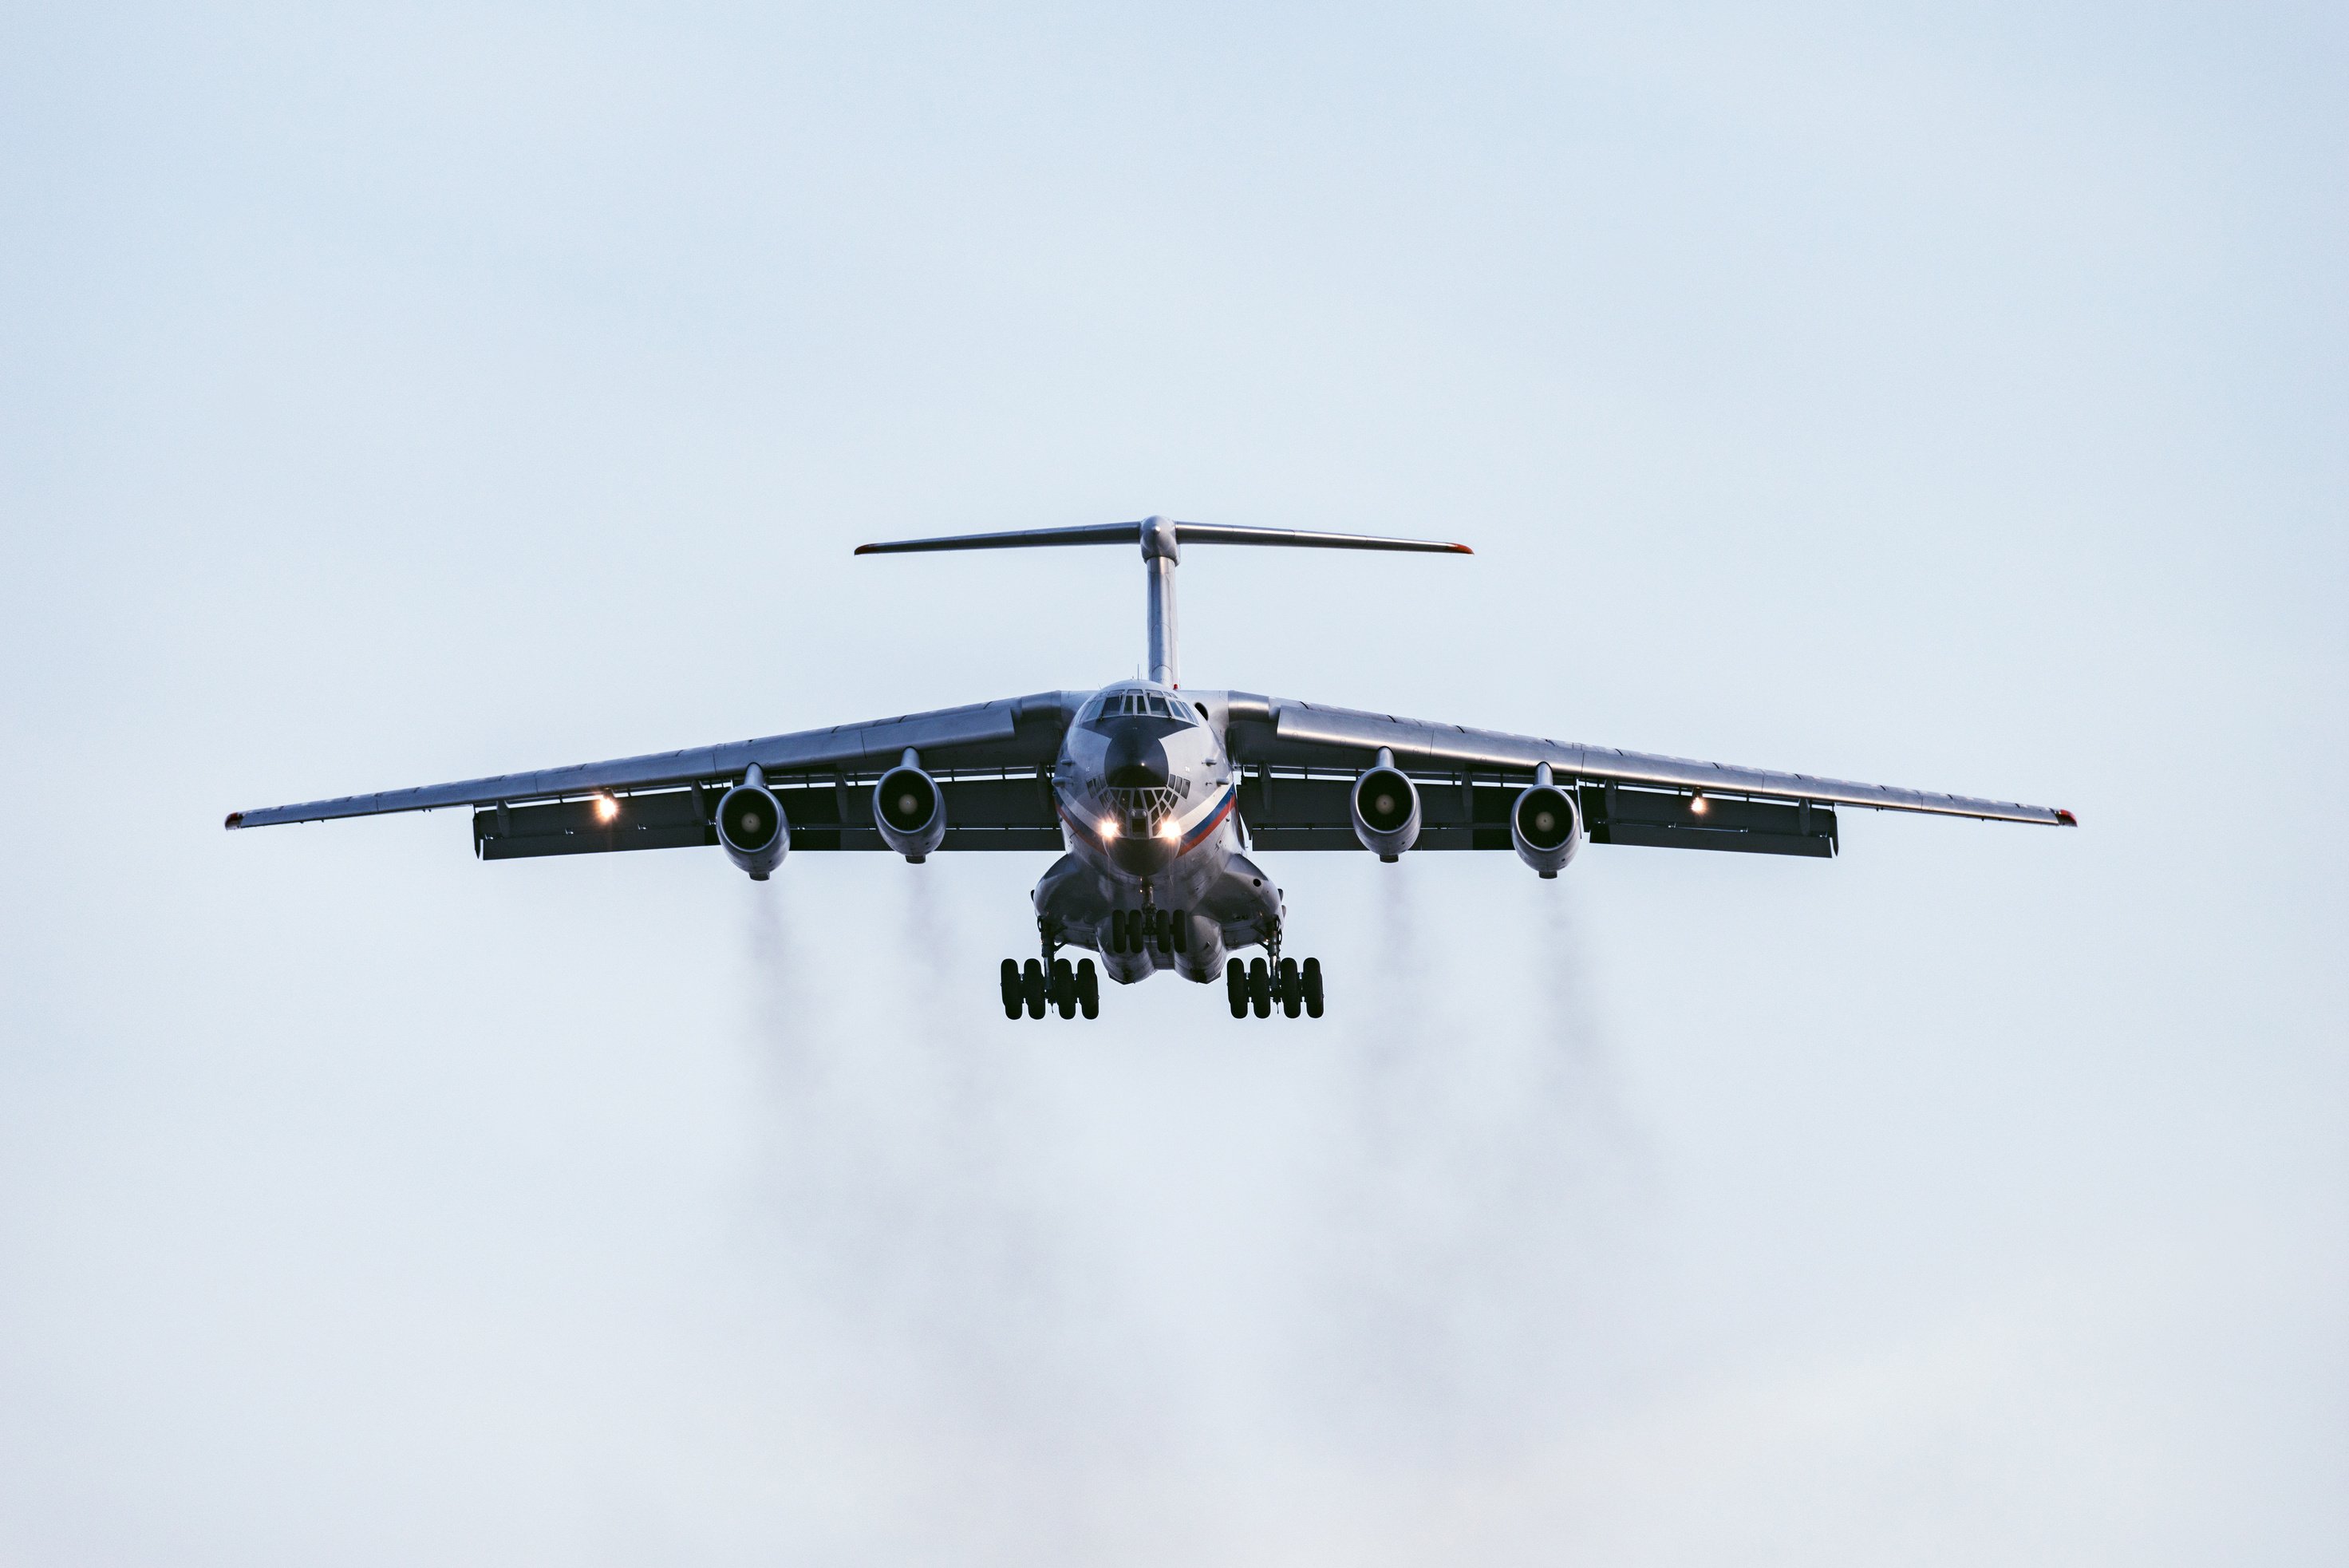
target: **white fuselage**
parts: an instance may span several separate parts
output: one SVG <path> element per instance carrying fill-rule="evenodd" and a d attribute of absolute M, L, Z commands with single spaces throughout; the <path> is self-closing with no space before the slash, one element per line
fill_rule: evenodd
<path fill-rule="evenodd" d="M 1179 693 L 1144 682 L 1122 682 L 1096 693 L 1069 729 L 1055 770 L 1056 799 L 1069 848 L 1114 884 L 1133 890 L 1135 908 L 1146 885 L 1154 904 L 1186 907 L 1221 873 L 1237 842 L 1234 814 L 1237 781 L 1218 732 Z"/>
<path fill-rule="evenodd" d="M 1240 853 L 1237 781 L 1221 731 L 1200 706 L 1167 686 L 1132 680 L 1104 688 L 1087 702 L 1069 728 L 1054 769 L 1054 794 L 1069 853 L 1038 886 L 1038 913 L 1055 940 L 1102 950 L 1113 979 L 1130 981 L 1164 968 L 1203 981 L 1219 971 L 1225 949 L 1266 940 L 1278 930 L 1279 894 Z M 1185 939 L 1179 950 L 1140 952 L 1121 949 L 1112 939 L 1112 914 L 1146 909 L 1164 910 L 1184 924 Z"/>

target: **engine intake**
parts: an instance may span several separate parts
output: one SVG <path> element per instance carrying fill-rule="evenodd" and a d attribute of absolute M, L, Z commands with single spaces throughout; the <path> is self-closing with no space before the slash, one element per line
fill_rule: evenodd
<path fill-rule="evenodd" d="M 789 850 L 789 826 L 781 801 L 766 787 L 762 770 L 755 763 L 749 767 L 743 783 L 728 791 L 719 801 L 717 813 L 717 828 L 721 846 L 735 864 L 755 880 L 766 880 Z"/>
<path fill-rule="evenodd" d="M 1414 845 L 1423 822 L 1420 796 L 1412 780 L 1394 766 L 1391 749 L 1381 748 L 1376 763 L 1359 777 L 1350 795 L 1351 824 L 1359 840 L 1383 862 L 1393 863 Z"/>
<path fill-rule="evenodd" d="M 1510 817 L 1512 840 L 1518 857 L 1544 878 L 1552 878 L 1575 857 L 1583 836 L 1581 818 L 1573 793 L 1554 784 L 1548 763 L 1537 766 L 1536 783 L 1517 795 Z"/>
<path fill-rule="evenodd" d="M 942 793 L 935 780 L 921 769 L 916 752 L 907 749 L 900 764 L 885 773 L 875 785 L 873 803 L 874 823 L 886 846 L 916 864 L 941 846 L 947 824 Z"/>

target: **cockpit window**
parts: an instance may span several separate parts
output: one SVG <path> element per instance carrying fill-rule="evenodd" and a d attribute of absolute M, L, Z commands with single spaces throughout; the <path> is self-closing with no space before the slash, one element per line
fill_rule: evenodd
<path fill-rule="evenodd" d="M 1101 693 L 1086 704 L 1076 720 L 1080 725 L 1092 726 L 1104 720 L 1123 717 L 1146 717 L 1163 719 L 1187 724 L 1199 722 L 1196 713 L 1184 699 L 1165 692 L 1146 689 L 1120 689 Z"/>

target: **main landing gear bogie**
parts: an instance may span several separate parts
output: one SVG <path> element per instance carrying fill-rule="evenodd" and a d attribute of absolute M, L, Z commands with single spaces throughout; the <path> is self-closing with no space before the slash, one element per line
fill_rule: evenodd
<path fill-rule="evenodd" d="M 1008 1019 L 1043 1019 L 1048 1010 L 1056 1011 L 1062 1019 L 1073 1019 L 1080 1012 L 1088 1021 L 1099 1016 L 1099 975 L 1092 960 L 1087 957 L 1072 966 L 1066 959 L 1054 958 L 1049 968 L 1039 959 L 1027 960 L 1024 965 L 1009 958 L 1002 961 L 1000 971 L 1000 999 Z"/>
<path fill-rule="evenodd" d="M 1276 1006 L 1287 1019 L 1304 1015 L 1318 1019 L 1323 1016 L 1325 997 L 1321 967 L 1318 959 L 1309 957 L 1301 963 L 1289 957 L 1269 962 L 1262 956 L 1244 962 L 1236 956 L 1227 961 L 1226 973 L 1228 1002 L 1233 1018 L 1269 1018 Z"/>

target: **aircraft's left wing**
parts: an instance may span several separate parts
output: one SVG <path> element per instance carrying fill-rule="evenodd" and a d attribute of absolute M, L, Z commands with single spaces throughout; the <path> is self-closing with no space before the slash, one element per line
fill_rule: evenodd
<path fill-rule="evenodd" d="M 1830 857 L 1838 846 L 1835 807 L 1845 806 L 2075 826 L 2068 810 L 1688 760 L 1425 722 L 1234 691 L 1195 698 L 1221 711 L 1229 755 L 1241 773 L 1238 809 L 1252 844 L 1268 848 L 1359 849 L 1350 818 L 1351 781 L 1385 748 L 1421 789 L 1423 825 L 1415 848 L 1509 849 L 1511 805 L 1541 763 L 1550 765 L 1557 784 L 1575 790 L 1591 842 Z"/>
<path fill-rule="evenodd" d="M 229 814 L 229 829 L 460 806 L 472 807 L 476 854 L 485 859 L 716 844 L 714 812 L 718 797 L 756 763 L 784 805 L 793 849 L 884 848 L 871 815 L 871 785 L 911 747 L 940 785 L 949 823 L 942 849 L 1060 849 L 1063 846 L 1051 794 L 1050 768 L 1068 724 L 1089 693 L 1056 691 L 871 722 L 633 757 Z"/>

